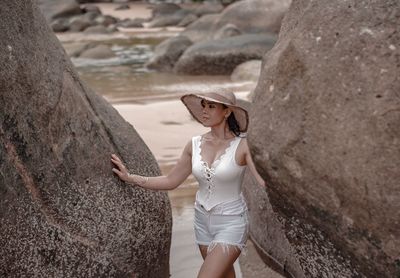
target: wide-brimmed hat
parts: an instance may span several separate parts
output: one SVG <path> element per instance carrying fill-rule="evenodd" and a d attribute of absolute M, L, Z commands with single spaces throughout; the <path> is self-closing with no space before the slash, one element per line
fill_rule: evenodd
<path fill-rule="evenodd" d="M 209 93 L 199 94 L 187 94 L 182 96 L 181 100 L 187 108 L 191 114 L 199 123 L 203 124 L 202 120 L 203 108 L 200 101 L 205 100 L 223 104 L 230 108 L 236 119 L 240 129 L 240 132 L 246 132 L 248 127 L 248 112 L 237 104 L 235 95 L 232 92 L 225 89 L 220 89 Z"/>

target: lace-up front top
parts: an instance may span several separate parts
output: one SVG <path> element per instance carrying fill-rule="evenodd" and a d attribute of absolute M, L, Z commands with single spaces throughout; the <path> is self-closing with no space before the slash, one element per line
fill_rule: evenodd
<path fill-rule="evenodd" d="M 199 183 L 199 189 L 196 195 L 196 205 L 200 205 L 208 211 L 213 210 L 217 208 L 221 214 L 227 214 L 241 212 L 247 208 L 243 199 L 241 192 L 241 187 L 246 166 L 241 166 L 236 163 L 235 156 L 236 150 L 240 142 L 241 137 L 234 137 L 222 155 L 218 158 L 210 165 L 202 159 L 201 152 L 202 136 L 197 136 L 192 138 L 192 172 Z"/>

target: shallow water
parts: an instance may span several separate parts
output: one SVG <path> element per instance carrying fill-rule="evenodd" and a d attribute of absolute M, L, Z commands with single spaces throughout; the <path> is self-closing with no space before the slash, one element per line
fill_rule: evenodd
<path fill-rule="evenodd" d="M 154 53 L 155 46 L 166 38 L 147 38 L 143 39 L 130 37 L 122 38 L 100 39 L 96 37 L 96 44 L 101 44 L 108 45 L 114 53 L 115 57 L 107 59 L 97 59 L 75 58 L 71 59 L 82 79 L 95 91 L 103 96 L 111 103 L 132 103 L 152 100 L 156 100 L 176 98 L 188 92 L 206 92 L 218 87 L 226 87 L 231 88 L 235 91 L 250 91 L 254 84 L 251 82 L 232 82 L 229 76 L 211 76 L 203 75 L 197 76 L 183 75 L 179 75 L 148 70 L 144 65 Z M 63 42 L 65 49 L 78 42 L 71 38 Z M 82 39 L 77 43 L 85 44 L 94 42 Z"/>

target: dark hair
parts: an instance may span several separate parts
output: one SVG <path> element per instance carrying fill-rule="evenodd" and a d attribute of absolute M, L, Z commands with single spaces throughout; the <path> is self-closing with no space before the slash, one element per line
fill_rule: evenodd
<path fill-rule="evenodd" d="M 228 127 L 229 125 L 229 130 L 235 134 L 235 136 L 240 136 L 241 132 L 240 131 L 240 127 L 235 117 L 233 112 L 231 112 L 227 119 Z M 229 108 L 227 106 L 223 104 L 224 109 L 225 108 Z"/>

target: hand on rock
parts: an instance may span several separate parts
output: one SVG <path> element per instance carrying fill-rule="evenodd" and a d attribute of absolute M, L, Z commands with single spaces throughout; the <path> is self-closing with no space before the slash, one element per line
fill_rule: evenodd
<path fill-rule="evenodd" d="M 112 153 L 111 158 L 112 163 L 118 167 L 111 170 L 116 174 L 117 174 L 120 179 L 124 181 L 128 181 L 129 174 L 126 167 L 125 166 L 119 157 Z"/>

